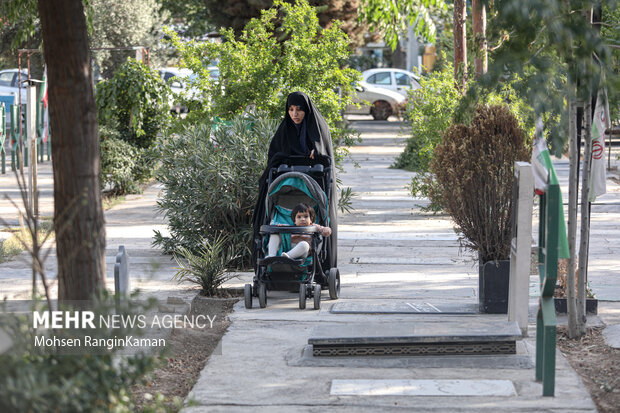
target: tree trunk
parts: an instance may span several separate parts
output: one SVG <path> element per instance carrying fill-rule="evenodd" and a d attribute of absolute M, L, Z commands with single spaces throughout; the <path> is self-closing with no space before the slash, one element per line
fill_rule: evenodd
<path fill-rule="evenodd" d="M 454 59 L 455 81 L 459 89 L 464 93 L 467 80 L 467 59 L 466 36 L 466 4 L 465 0 L 455 0 L 454 5 Z"/>
<path fill-rule="evenodd" d="M 396 48 L 393 52 L 392 57 L 392 67 L 396 68 L 405 69 L 406 69 L 407 57 L 407 56 L 404 50 L 400 47 L 400 43 L 399 43 Z"/>
<path fill-rule="evenodd" d="M 488 64 L 487 53 L 486 24 L 486 6 L 480 2 L 482 0 L 472 0 L 472 25 L 474 37 L 474 47 L 475 53 L 474 64 L 476 77 L 486 73 Z"/>
<path fill-rule="evenodd" d="M 584 109 L 584 128 L 583 132 L 584 140 L 584 151 L 582 177 L 581 210 L 581 225 L 577 287 L 577 327 L 579 336 L 585 334 L 586 310 L 585 311 L 586 299 L 586 287 L 587 261 L 590 225 L 589 208 L 589 202 L 591 159 L 591 148 L 592 144 L 591 133 L 591 121 L 592 117 L 591 110 L 591 104 L 589 99 L 585 102 Z"/>
<path fill-rule="evenodd" d="M 577 144 L 576 105 L 572 98 L 569 102 L 569 136 L 570 158 L 569 187 L 568 220 L 568 234 L 569 258 L 566 287 L 567 301 L 568 329 L 569 338 L 574 338 L 578 336 L 576 303 L 575 298 L 575 284 L 576 242 L 577 220 L 578 172 L 579 166 L 579 155 L 580 151 Z"/>
<path fill-rule="evenodd" d="M 59 290 L 58 300 L 89 300 L 92 295 L 105 287 L 105 231 L 100 186 L 100 154 L 97 125 L 97 115 L 92 85 L 92 71 L 90 65 L 90 55 L 84 10 L 82 0 L 37 0 L 41 22 L 45 59 L 47 64 L 50 117 L 50 127 L 54 135 L 52 147 L 54 186 L 54 226 L 56 233 Z"/>

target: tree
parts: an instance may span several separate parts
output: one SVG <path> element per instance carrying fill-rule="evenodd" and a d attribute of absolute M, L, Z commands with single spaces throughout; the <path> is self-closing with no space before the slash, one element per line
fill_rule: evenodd
<path fill-rule="evenodd" d="M 54 226 L 56 234 L 59 292 L 58 300 L 88 300 L 96 293 L 105 287 L 105 230 L 100 188 L 100 155 L 97 128 L 97 114 L 92 86 L 92 74 L 86 22 L 82 0 L 38 0 L 38 8 L 41 24 L 45 58 L 48 72 L 48 85 L 51 130 L 55 139 L 52 147 L 54 183 Z"/>
<path fill-rule="evenodd" d="M 585 0 L 576 0 L 571 2 L 542 0 L 503 0 L 498 3 L 497 25 L 505 31 L 505 42 L 494 52 L 487 76 L 479 83 L 485 87 L 492 87 L 511 78 L 517 78 L 515 85 L 535 111 L 552 125 L 554 117 L 567 112 L 566 106 L 568 102 L 570 122 L 558 122 L 564 126 L 563 133 L 550 133 L 551 142 L 557 154 L 563 148 L 567 134 L 571 139 L 571 176 L 569 196 L 569 241 L 572 240 L 568 287 L 569 305 L 569 336 L 574 337 L 585 333 L 585 261 L 581 258 L 576 314 L 573 313 L 574 285 L 571 279 L 574 271 L 577 191 L 576 172 L 579 161 L 578 137 L 576 108 L 583 107 L 586 143 L 582 190 L 587 194 L 589 174 L 588 169 L 590 148 L 588 143 L 591 114 L 590 108 L 591 97 L 599 87 L 607 87 L 611 90 L 617 90 L 620 85 L 609 47 L 602 41 L 597 29 L 591 25 L 592 3 Z M 582 198 L 582 241 L 587 237 L 588 219 L 586 198 Z M 608 2 L 609 10 L 615 10 L 615 2 Z M 588 244 L 581 243 L 582 257 Z"/>
<path fill-rule="evenodd" d="M 436 28 L 435 24 L 431 17 L 429 10 L 433 7 L 443 9 L 447 8 L 444 0 L 414 0 L 396 1 L 374 0 L 362 0 L 359 13 L 362 20 L 366 21 L 369 25 L 371 30 L 379 31 L 384 33 L 385 41 L 395 51 L 400 36 L 407 32 L 408 26 L 413 26 L 414 34 L 421 36 L 428 41 L 433 42 L 435 38 Z"/>
<path fill-rule="evenodd" d="M 25 22 L 21 21 L 11 22 L 0 19 L 0 69 L 18 67 L 18 55 L 14 49 L 39 49 L 41 46 L 41 38 L 40 27 L 35 26 L 33 31 L 24 36 L 24 26 Z M 41 53 L 35 53 L 30 55 L 30 77 L 41 80 L 43 72 L 43 57 Z M 0 7 L 0 16 L 4 15 Z M 22 60 L 22 67 L 25 66 L 24 60 Z"/>
<path fill-rule="evenodd" d="M 467 83 L 467 54 L 466 31 L 466 17 L 467 13 L 465 0 L 455 0 L 454 7 L 454 70 L 456 83 L 463 94 Z"/>
<path fill-rule="evenodd" d="M 266 111 L 271 118 L 280 118 L 288 93 L 297 90 L 306 92 L 326 119 L 335 145 L 342 144 L 341 139 L 346 140 L 350 132 L 342 128 L 342 109 L 350 103 L 353 92 L 353 83 L 358 80 L 359 73 L 352 69 L 343 67 L 349 55 L 349 40 L 336 21 L 329 30 L 319 26 L 316 10 L 305 0 L 297 0 L 294 5 L 280 0 L 275 0 L 274 7 L 263 11 L 260 19 L 252 19 L 246 26 L 241 36 L 236 37 L 232 29 L 222 30 L 224 40 L 221 44 L 195 41 L 184 42 L 174 33 L 170 33 L 172 44 L 179 52 L 183 63 L 197 75 L 195 86 L 210 100 L 191 110 L 185 121 L 199 120 L 216 116 L 226 119 L 241 113 L 249 106 L 253 106 L 259 111 Z M 217 82 L 211 81 L 207 68 L 212 60 L 219 60 L 220 77 Z M 340 98 L 337 88 L 343 93 Z"/>
<path fill-rule="evenodd" d="M 156 0 L 91 0 L 89 6 L 89 13 L 92 18 L 91 48 L 104 48 L 136 46 L 143 46 L 149 49 L 151 63 L 158 65 L 166 60 L 158 53 L 159 39 L 160 35 L 159 31 L 165 22 L 168 13 L 160 14 L 161 7 Z M 94 59 L 102 69 L 105 78 L 111 77 L 116 69 L 125 62 L 127 57 L 135 57 L 135 51 L 97 51 L 92 53 Z"/>
<path fill-rule="evenodd" d="M 482 4 L 482 0 L 472 0 L 472 22 L 474 38 L 474 51 L 475 55 L 474 62 L 476 77 L 487 72 L 487 51 L 486 28 L 486 5 Z"/>
<path fill-rule="evenodd" d="M 162 0 L 163 7 L 171 12 L 174 17 L 181 18 L 186 21 L 186 28 L 182 35 L 193 37 L 200 37 L 210 31 L 222 28 L 231 28 L 237 36 L 241 34 L 247 23 L 253 18 L 260 18 L 262 10 L 270 9 L 274 4 L 273 0 L 237 0 L 227 1 L 224 6 L 220 0 Z M 324 28 L 330 28 L 333 21 L 338 20 L 342 22 L 341 29 L 348 34 L 354 45 L 360 45 L 363 41 L 363 35 L 366 31 L 366 25 L 358 23 L 357 18 L 361 0 L 310 0 L 310 5 L 317 8 L 320 25 Z M 289 4 L 294 2 L 289 0 Z"/>

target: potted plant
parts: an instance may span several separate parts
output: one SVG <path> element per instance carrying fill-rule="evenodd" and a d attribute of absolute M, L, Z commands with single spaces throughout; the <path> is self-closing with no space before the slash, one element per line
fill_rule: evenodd
<path fill-rule="evenodd" d="M 555 309 L 557 314 L 567 314 L 567 283 L 568 259 L 560 259 L 558 262 L 558 281 L 554 293 L 554 301 Z M 597 314 L 598 306 L 598 300 L 589 286 L 586 286 L 586 314 Z M 575 269 L 575 284 L 578 284 L 578 278 L 577 269 Z M 577 285 L 575 285 L 575 292 L 577 289 Z"/>
<path fill-rule="evenodd" d="M 479 303 L 481 313 L 506 313 L 508 301 L 509 257 L 510 251 L 513 186 L 513 170 L 515 162 L 529 160 L 531 151 L 528 138 L 506 105 L 479 105 L 470 125 L 451 125 L 445 133 L 442 141 L 435 149 L 431 170 L 435 175 L 445 208 L 456 224 L 455 230 L 461 234 L 460 242 L 463 246 L 479 252 Z"/>

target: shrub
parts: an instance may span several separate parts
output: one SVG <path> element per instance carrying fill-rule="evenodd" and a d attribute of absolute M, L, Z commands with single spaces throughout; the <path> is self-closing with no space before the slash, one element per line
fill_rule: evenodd
<path fill-rule="evenodd" d="M 258 180 L 265 167 L 269 143 L 278 123 L 265 117 L 245 118 L 237 115 L 233 120 L 213 127 L 209 122 L 184 129 L 179 135 L 165 141 L 162 150 L 162 163 L 157 173 L 157 177 L 164 187 L 163 195 L 158 201 L 158 207 L 168 219 L 169 237 L 156 232 L 154 244 L 160 246 L 168 253 L 180 252 L 182 247 L 197 255 L 205 241 L 211 242 L 222 235 L 229 240 L 232 256 L 238 256 L 232 264 L 239 266 L 249 266 L 251 261 L 252 215 L 257 196 Z"/>
<path fill-rule="evenodd" d="M 129 357 L 122 357 L 115 353 L 120 348 L 77 346 L 73 347 L 35 346 L 35 337 L 44 335 L 45 331 L 32 329 L 32 320 L 25 316 L 5 313 L 0 315 L 0 324 L 12 343 L 12 347 L 0 355 L 2 370 L 0 377 L 0 412 L 136 412 L 136 406 L 131 396 L 130 386 L 143 381 L 143 376 L 156 366 L 157 358 L 151 355 L 140 354 Z M 70 328 L 56 329 L 53 333 L 47 332 L 60 340 L 78 338 L 83 345 L 86 334 L 98 339 L 109 339 L 113 337 L 141 336 L 141 329 L 124 327 L 114 329 L 88 328 L 80 329 Z M 105 296 L 93 309 L 96 321 L 101 316 L 116 314 L 120 317 L 137 316 L 151 308 L 152 302 L 145 305 L 133 301 L 116 309 L 113 296 Z M 62 308 L 73 311 L 77 308 Z"/>
<path fill-rule="evenodd" d="M 397 159 L 393 167 L 420 172 L 427 172 L 433 156 L 433 151 L 436 145 L 441 142 L 441 136 L 451 123 L 454 111 L 458 104 L 460 95 L 455 86 L 452 67 L 447 65 L 443 70 L 431 73 L 427 76 L 421 78 L 419 82 L 421 86 L 418 90 L 410 90 L 405 114 L 405 118 L 411 122 L 411 137 L 408 138 L 405 150 Z"/>
<path fill-rule="evenodd" d="M 420 80 L 422 87 L 417 90 L 410 92 L 410 102 L 408 106 L 406 115 L 412 125 L 412 136 L 408 139 L 406 148 L 396 161 L 394 167 L 420 172 L 413 177 L 408 187 L 413 197 L 420 196 L 429 197 L 431 202 L 428 206 L 422 207 L 423 211 L 441 212 L 445 208 L 443 204 L 440 186 L 436 183 L 435 178 L 429 171 L 434 155 L 434 149 L 442 140 L 443 135 L 451 123 L 469 123 L 475 112 L 475 106 L 469 110 L 460 107 L 464 99 L 471 100 L 469 96 L 463 98 L 457 91 L 454 86 L 452 67 L 447 65 L 441 72 L 431 73 L 428 77 Z M 507 104 L 510 111 L 516 118 L 520 127 L 524 130 L 528 137 L 534 134 L 534 112 L 516 92 L 512 84 L 519 79 L 515 78 L 512 82 L 507 82 L 501 85 L 494 91 L 476 95 L 475 102 L 484 102 L 488 105 L 498 105 Z"/>
<path fill-rule="evenodd" d="M 462 234 L 461 242 L 464 246 L 479 252 L 482 262 L 507 259 L 510 251 L 511 219 L 514 162 L 529 160 L 531 150 L 528 138 L 506 105 L 479 106 L 470 126 L 452 125 L 443 136 L 443 142 L 436 146 L 430 170 L 435 174 L 443 198 L 442 202 L 456 224 L 456 230 Z"/>
<path fill-rule="evenodd" d="M 128 58 L 111 79 L 97 84 L 96 98 L 99 120 L 101 124 L 117 128 L 120 138 L 138 148 L 148 148 L 154 145 L 159 133 L 170 124 L 169 100 L 170 89 L 154 70 L 134 59 Z"/>
<path fill-rule="evenodd" d="M 136 150 L 133 146 L 126 142 L 117 138 L 109 137 L 101 140 L 100 146 L 101 154 L 101 171 L 102 175 L 101 184 L 103 189 L 108 188 L 113 195 L 120 195 L 128 193 L 133 193 L 138 191 L 138 187 L 134 178 L 133 172 L 136 166 Z"/>
<path fill-rule="evenodd" d="M 199 247 L 198 251 L 195 253 L 183 247 L 179 247 L 179 252 L 175 255 L 175 259 L 180 268 L 173 278 L 180 282 L 187 281 L 197 284 L 201 286 L 203 295 L 210 296 L 216 295 L 218 289 L 223 283 L 237 275 L 233 273 L 226 273 L 226 268 L 235 257 L 231 255 L 230 249 L 226 247 L 227 241 L 226 237 L 220 236 L 214 238 L 211 242 L 204 240 L 203 245 Z"/>
<path fill-rule="evenodd" d="M 417 197 L 421 196 L 430 200 L 429 204 L 425 206 L 421 206 L 421 211 L 426 212 L 441 213 L 444 208 L 442 195 L 439 186 L 432 173 L 424 173 L 420 172 L 413 177 L 410 183 L 406 188 L 409 190 L 412 197 Z"/>

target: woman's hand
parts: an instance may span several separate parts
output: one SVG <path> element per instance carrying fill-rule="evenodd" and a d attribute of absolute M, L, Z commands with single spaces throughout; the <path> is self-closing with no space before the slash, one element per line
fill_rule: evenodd
<path fill-rule="evenodd" d="M 327 227 L 323 227 L 321 232 L 324 237 L 327 237 L 331 235 L 331 228 Z"/>
<path fill-rule="evenodd" d="M 310 156 L 309 154 L 310 159 L 314 159 L 315 151 L 314 149 L 313 149 L 310 154 Z"/>

